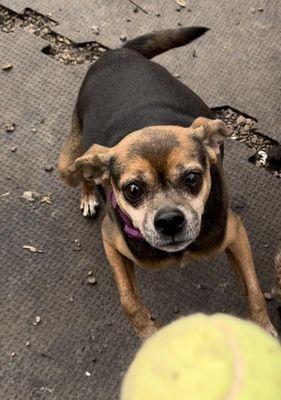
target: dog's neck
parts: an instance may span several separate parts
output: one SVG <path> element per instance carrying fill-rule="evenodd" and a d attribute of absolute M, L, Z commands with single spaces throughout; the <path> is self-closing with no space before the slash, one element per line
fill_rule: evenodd
<path fill-rule="evenodd" d="M 143 237 L 139 229 L 135 227 L 134 226 L 131 219 L 128 216 L 120 207 L 117 202 L 116 199 L 114 192 L 112 191 L 110 194 L 110 201 L 113 208 L 117 211 L 124 223 L 124 231 L 128 237 L 129 237 L 136 240 L 143 240 Z"/>

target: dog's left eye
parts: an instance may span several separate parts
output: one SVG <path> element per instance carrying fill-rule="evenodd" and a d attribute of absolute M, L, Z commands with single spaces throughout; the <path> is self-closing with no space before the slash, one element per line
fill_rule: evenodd
<path fill-rule="evenodd" d="M 131 183 L 127 185 L 126 185 L 122 190 L 125 197 L 129 202 L 135 202 L 141 199 L 142 198 L 144 193 L 142 188 L 141 187 L 138 183 Z"/>
<path fill-rule="evenodd" d="M 201 185 L 202 181 L 202 174 L 198 172 L 188 172 L 185 176 L 185 183 L 188 187 L 188 188 L 192 189 L 196 189 Z"/>

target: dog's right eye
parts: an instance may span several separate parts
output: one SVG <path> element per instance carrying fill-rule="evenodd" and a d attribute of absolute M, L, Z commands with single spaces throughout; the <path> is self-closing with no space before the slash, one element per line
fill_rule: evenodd
<path fill-rule="evenodd" d="M 127 184 L 122 190 L 124 195 L 126 199 L 127 200 L 132 203 L 136 202 L 142 199 L 144 192 L 142 188 L 138 183 L 134 182 L 133 183 Z"/>

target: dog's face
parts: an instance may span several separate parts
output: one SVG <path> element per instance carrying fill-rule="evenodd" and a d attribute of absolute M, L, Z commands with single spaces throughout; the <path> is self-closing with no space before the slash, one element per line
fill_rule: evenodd
<path fill-rule="evenodd" d="M 204 207 L 208 197 L 211 185 L 210 172 L 210 163 L 215 162 L 223 137 L 229 134 L 223 122 L 217 120 L 213 121 L 198 117 L 190 128 L 186 128 L 175 126 L 158 126 L 146 128 L 128 135 L 117 145 L 110 149 L 95 145 L 83 156 L 76 160 L 76 168 L 82 167 L 85 175 L 89 178 L 98 181 L 109 181 L 113 188 L 118 205 L 131 220 L 133 225 L 138 228 L 145 240 L 152 246 L 168 252 L 174 252 L 184 249 L 199 235 Z"/>

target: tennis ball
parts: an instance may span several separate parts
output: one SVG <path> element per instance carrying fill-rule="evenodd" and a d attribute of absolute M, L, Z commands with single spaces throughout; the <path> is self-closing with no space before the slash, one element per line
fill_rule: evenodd
<path fill-rule="evenodd" d="M 241 400 L 281 400 L 281 348 L 277 340 L 273 338 L 253 323 L 227 315 L 219 314 L 208 316 L 201 314 L 194 314 L 193 316 L 182 318 L 163 328 L 146 341 L 135 357 L 124 378 L 121 390 L 121 400 Z"/>

